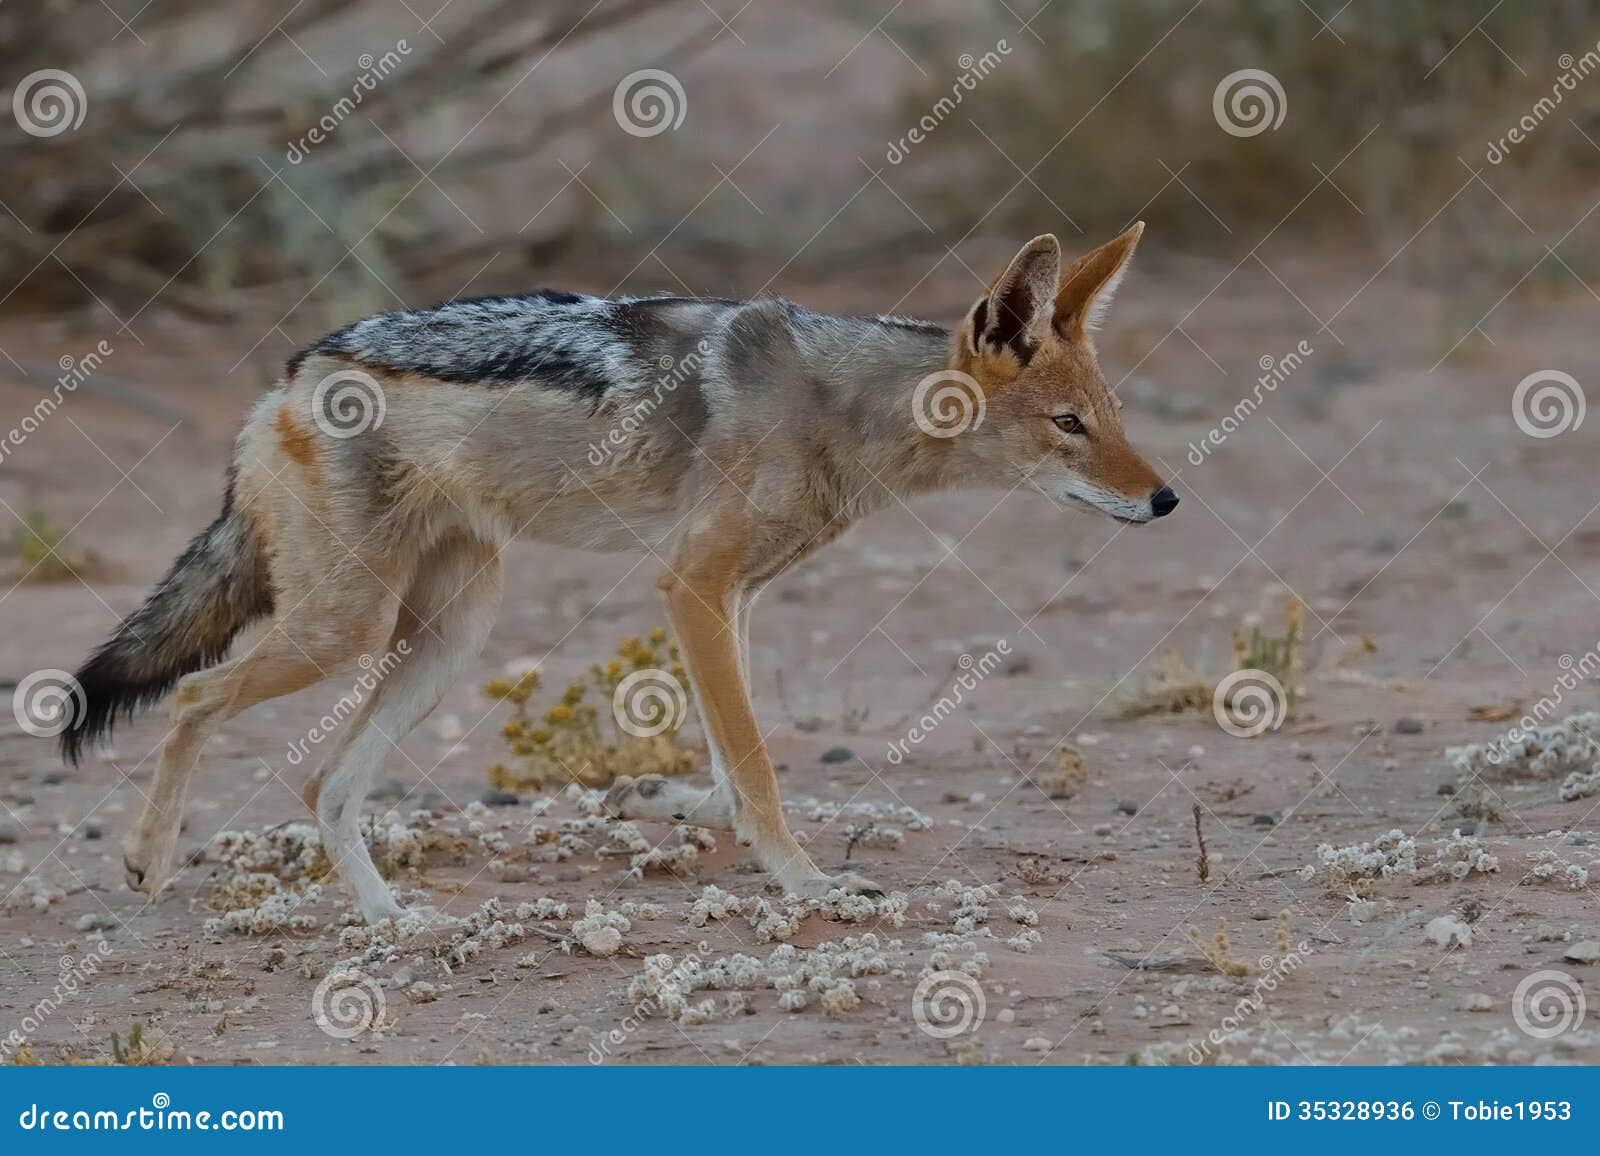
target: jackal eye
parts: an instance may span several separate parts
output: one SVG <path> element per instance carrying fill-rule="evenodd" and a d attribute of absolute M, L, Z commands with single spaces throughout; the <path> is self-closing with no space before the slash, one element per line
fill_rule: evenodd
<path fill-rule="evenodd" d="M 1082 428 L 1081 420 L 1074 414 L 1069 414 L 1058 415 L 1052 419 L 1059 429 L 1067 433 L 1073 433 L 1080 432 Z"/>

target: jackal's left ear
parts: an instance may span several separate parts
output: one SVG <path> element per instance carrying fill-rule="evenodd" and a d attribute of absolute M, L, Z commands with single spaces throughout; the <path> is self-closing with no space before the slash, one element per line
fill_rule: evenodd
<path fill-rule="evenodd" d="M 1078 258 L 1063 272 L 1054 305 L 1054 326 L 1064 337 L 1082 337 L 1087 330 L 1098 328 L 1125 273 L 1144 229 L 1141 220 L 1109 242 Z"/>
<path fill-rule="evenodd" d="M 1022 248 L 991 287 L 989 294 L 975 304 L 970 317 L 973 351 L 978 352 L 985 346 L 1012 350 L 1025 364 L 1039 343 L 1048 333 L 1056 290 L 1060 275 L 1061 251 L 1056 236 L 1046 234 L 1033 239 Z"/>

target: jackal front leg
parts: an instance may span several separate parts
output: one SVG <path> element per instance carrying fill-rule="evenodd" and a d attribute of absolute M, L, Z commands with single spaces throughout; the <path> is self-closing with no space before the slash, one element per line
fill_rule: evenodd
<path fill-rule="evenodd" d="M 855 875 L 828 876 L 819 870 L 790 832 L 783 816 L 777 781 L 752 710 L 743 673 L 736 615 L 740 594 L 736 583 L 671 576 L 662 579 L 669 616 L 683 651 L 705 729 L 717 785 L 711 796 L 731 810 L 731 824 L 740 842 L 750 846 L 756 859 L 788 893 L 818 898 L 835 886 L 866 894 L 882 892 L 875 883 Z"/>

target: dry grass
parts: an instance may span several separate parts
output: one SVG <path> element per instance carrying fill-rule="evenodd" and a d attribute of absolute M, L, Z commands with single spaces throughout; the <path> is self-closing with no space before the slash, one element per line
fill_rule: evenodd
<path fill-rule="evenodd" d="M 1257 963 L 1235 955 L 1235 949 L 1229 938 L 1227 919 L 1219 917 L 1216 930 L 1209 939 L 1197 928 L 1191 925 L 1187 929 L 1188 937 L 1205 961 L 1222 974 L 1237 978 L 1268 971 L 1294 951 L 1289 909 L 1282 909 L 1273 923 L 1273 946 Z"/>
<path fill-rule="evenodd" d="M 1043 769 L 1034 775 L 1034 782 L 1050 799 L 1073 799 L 1088 782 L 1089 772 L 1081 753 L 1073 747 L 1063 746 L 1060 751 L 1056 767 Z"/>
<path fill-rule="evenodd" d="M 1204 677 L 1178 649 L 1168 648 L 1157 655 L 1152 668 L 1121 689 L 1113 701 L 1112 716 L 1122 718 L 1212 710 L 1218 680 Z M 1304 675 L 1303 634 L 1304 603 L 1297 597 L 1290 597 L 1284 605 L 1284 630 L 1281 635 L 1265 634 L 1259 625 L 1251 627 L 1248 633 L 1236 632 L 1232 639 L 1233 670 L 1259 670 L 1271 676 L 1282 687 L 1291 712 L 1298 684 Z"/>
<path fill-rule="evenodd" d="M 1219 917 L 1216 932 L 1208 939 L 1193 925 L 1187 928 L 1188 937 L 1206 962 L 1223 974 L 1237 978 L 1249 975 L 1255 970 L 1255 964 L 1235 956 L 1228 935 L 1227 919 Z"/>
<path fill-rule="evenodd" d="M 130 1024 L 125 1042 L 114 1030 L 111 1035 L 112 1063 L 122 1066 L 154 1066 L 166 1064 L 173 1054 L 173 1047 L 161 1032 L 150 1032 L 137 1020 Z"/>
<path fill-rule="evenodd" d="M 1157 654 L 1152 669 L 1139 676 L 1117 695 L 1112 711 L 1115 717 L 1124 718 L 1208 710 L 1215 683 L 1200 675 L 1184 655 L 1173 647 Z"/>
<path fill-rule="evenodd" d="M 1248 635 L 1236 633 L 1233 640 L 1235 670 L 1258 670 L 1267 673 L 1281 685 L 1292 710 L 1297 684 L 1304 673 L 1302 640 L 1303 634 L 1304 602 L 1297 597 L 1290 597 L 1284 606 L 1284 634 L 1276 636 L 1264 634 L 1259 626 L 1252 627 Z"/>
<path fill-rule="evenodd" d="M 87 579 L 102 575 L 105 569 L 93 554 L 77 547 L 70 541 L 70 532 L 55 525 L 43 512 L 35 510 L 28 513 L 25 525 L 17 526 L 5 540 L 4 551 L 13 558 L 11 565 L 13 582 L 44 583 L 63 581 L 75 576 Z"/>

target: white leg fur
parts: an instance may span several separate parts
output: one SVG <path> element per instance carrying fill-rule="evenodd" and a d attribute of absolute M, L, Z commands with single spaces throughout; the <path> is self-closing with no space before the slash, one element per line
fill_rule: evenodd
<path fill-rule="evenodd" d="M 652 774 L 636 779 L 626 776 L 619 777 L 609 790 L 605 802 L 608 812 L 620 819 L 678 823 L 685 822 L 700 826 L 729 830 L 733 828 L 733 812 L 719 789 L 709 790 L 690 787 Z"/>
<path fill-rule="evenodd" d="M 202 748 L 214 728 L 256 703 L 309 686 L 322 678 L 321 668 L 287 644 L 287 640 L 268 637 L 251 653 L 212 669 L 185 676 L 179 683 L 171 711 L 171 727 L 163 747 L 146 805 L 124 844 L 124 863 L 128 885 L 155 898 L 170 879 L 187 791 Z"/>
<path fill-rule="evenodd" d="M 403 639 L 411 650 L 375 689 L 366 710 L 354 721 L 360 726 L 344 747 L 332 754 L 316 795 L 315 808 L 336 870 L 355 892 L 361 914 L 369 923 L 401 912 L 390 890 L 374 866 L 360 831 L 360 814 L 368 791 L 387 753 L 433 710 L 448 689 L 476 659 L 496 618 L 501 590 L 498 551 L 482 542 L 453 536 L 425 556 L 409 587 L 390 643 L 393 651 Z"/>

